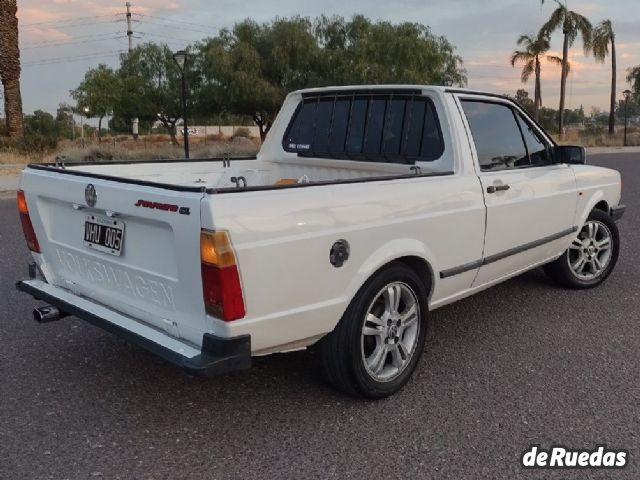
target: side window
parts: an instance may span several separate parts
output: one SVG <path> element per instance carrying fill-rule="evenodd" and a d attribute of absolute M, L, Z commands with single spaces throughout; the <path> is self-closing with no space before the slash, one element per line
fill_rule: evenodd
<path fill-rule="evenodd" d="M 311 151 L 316 154 L 324 154 L 328 153 L 334 102 L 333 99 L 322 99 L 317 106 L 313 141 Z"/>
<path fill-rule="evenodd" d="M 406 155 L 410 158 L 416 158 L 420 156 L 421 151 L 422 135 L 424 123 L 425 111 L 427 103 L 419 100 L 412 100 L 406 111 L 406 117 L 405 122 L 408 126 L 406 133 L 405 148 Z"/>
<path fill-rule="evenodd" d="M 336 100 L 334 106 L 333 121 L 329 143 L 329 155 L 339 155 L 344 153 L 348 127 L 349 123 L 349 118 L 351 103 L 350 99 L 341 98 Z"/>
<path fill-rule="evenodd" d="M 440 132 L 434 107 L 431 103 L 427 103 L 426 108 L 424 122 L 424 127 L 422 135 L 421 160 L 424 161 L 433 161 L 439 157 L 443 148 L 443 140 Z"/>
<path fill-rule="evenodd" d="M 394 157 L 400 154 L 405 106 L 408 101 L 404 98 L 396 99 L 389 100 L 388 104 L 383 139 L 383 152 L 386 158 L 388 156 Z"/>
<path fill-rule="evenodd" d="M 385 116 L 386 100 L 383 98 L 373 98 L 370 102 L 369 112 L 365 137 L 364 153 L 371 157 L 376 156 L 380 153 L 380 149 Z"/>
<path fill-rule="evenodd" d="M 302 152 L 311 150 L 311 143 L 313 139 L 315 117 L 316 113 L 317 101 L 304 101 L 297 112 L 296 120 L 290 129 L 285 142 L 288 149 L 296 150 Z"/>
<path fill-rule="evenodd" d="M 552 163 L 547 145 L 538 134 L 520 113 L 516 114 L 523 135 L 530 159 L 531 165 L 534 166 L 548 165 Z"/>
<path fill-rule="evenodd" d="M 404 94 L 400 92 L 391 94 L 355 93 L 344 95 L 323 95 L 303 99 L 292 120 L 283 140 L 283 149 L 301 155 L 376 162 L 412 164 L 416 162 L 432 162 L 441 158 L 444 151 L 444 141 L 435 107 L 430 99 L 416 94 Z"/>
<path fill-rule="evenodd" d="M 364 98 L 355 98 L 352 102 L 351 112 L 348 131 L 346 149 L 346 154 L 348 155 L 358 154 L 362 153 L 368 106 L 368 100 Z"/>
<path fill-rule="evenodd" d="M 462 101 L 463 108 L 469 124 L 475 145 L 481 170 L 490 171 L 531 166 L 520 130 L 512 109 L 507 105 L 477 101 Z"/>

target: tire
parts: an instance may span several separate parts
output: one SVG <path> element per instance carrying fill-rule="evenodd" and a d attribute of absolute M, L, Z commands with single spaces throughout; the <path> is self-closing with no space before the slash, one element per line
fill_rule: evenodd
<path fill-rule="evenodd" d="M 587 220 L 580 230 L 577 237 L 566 251 L 556 260 L 544 266 L 545 273 L 558 284 L 565 287 L 575 289 L 586 289 L 598 286 L 610 275 L 616 265 L 619 253 L 619 232 L 616 224 L 606 212 L 595 209 L 590 214 Z"/>
<path fill-rule="evenodd" d="M 390 396 L 402 388 L 410 378 L 423 351 L 427 330 L 428 290 L 425 284 L 412 269 L 400 262 L 393 262 L 375 274 L 357 293 L 333 332 L 322 338 L 316 345 L 315 354 L 319 369 L 326 380 L 337 389 L 349 395 L 374 399 Z"/>

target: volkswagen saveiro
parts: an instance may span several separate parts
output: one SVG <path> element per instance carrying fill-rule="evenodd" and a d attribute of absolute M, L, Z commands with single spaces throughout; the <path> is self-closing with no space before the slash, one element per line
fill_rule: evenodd
<path fill-rule="evenodd" d="M 505 97 L 474 91 L 422 86 L 369 86 L 310 89 L 289 94 L 257 158 L 96 164 L 30 165 L 22 173 L 18 203 L 23 229 L 32 255 L 31 278 L 17 283 L 17 288 L 48 304 L 33 311 L 40 322 L 73 315 L 127 338 L 189 371 L 212 374 L 250 367 L 252 356 L 312 347 L 325 378 L 342 391 L 371 398 L 390 396 L 407 382 L 423 351 L 429 312 L 541 265 L 558 284 L 573 288 L 593 288 L 608 278 L 618 259 L 619 235 L 615 221 L 622 216 L 620 174 L 609 169 L 586 165 L 584 148 L 558 145 L 517 105 Z"/>

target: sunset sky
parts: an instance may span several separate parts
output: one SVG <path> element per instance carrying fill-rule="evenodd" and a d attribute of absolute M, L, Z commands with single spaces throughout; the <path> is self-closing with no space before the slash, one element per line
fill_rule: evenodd
<path fill-rule="evenodd" d="M 547 0 L 543 7 L 538 0 L 485 0 L 481 2 L 457 0 L 389 0 L 385 2 L 329 0 L 320 1 L 304 0 L 215 0 L 133 0 L 135 42 L 151 41 L 164 42 L 176 50 L 215 33 L 221 28 L 248 17 L 261 21 L 296 15 L 314 17 L 322 14 L 347 16 L 360 12 L 371 18 L 397 22 L 406 21 L 419 22 L 430 26 L 434 34 L 446 36 L 457 48 L 468 72 L 468 87 L 503 93 L 513 93 L 520 87 L 520 70 L 509 65 L 509 58 L 519 34 L 536 32 L 553 10 L 555 2 Z M 125 1 L 71 0 L 18 0 L 23 68 L 22 83 L 25 112 L 41 109 L 54 112 L 59 102 L 70 101 L 68 91 L 77 86 L 87 69 L 101 63 L 117 66 L 118 52 L 126 49 Z M 628 67 L 640 64 L 640 9 L 636 0 L 588 1 L 569 0 L 569 7 L 588 17 L 594 24 L 607 18 L 612 20 L 617 36 L 619 93 L 627 87 L 624 78 Z M 576 108 L 583 104 L 587 113 L 593 105 L 607 110 L 611 68 L 608 60 L 602 65 L 583 55 L 580 40 L 571 51 L 572 72 L 568 81 L 568 108 Z M 559 88 L 559 67 L 543 65 L 543 105 L 557 107 Z M 552 38 L 552 54 L 560 55 L 562 43 L 560 33 Z M 533 95 L 533 81 L 524 86 Z"/>

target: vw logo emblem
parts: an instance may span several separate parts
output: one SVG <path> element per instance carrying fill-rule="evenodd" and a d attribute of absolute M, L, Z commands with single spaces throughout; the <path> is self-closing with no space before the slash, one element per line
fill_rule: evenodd
<path fill-rule="evenodd" d="M 90 207 L 94 207 L 96 203 L 97 199 L 97 195 L 95 187 L 91 184 L 88 184 L 86 188 L 85 189 L 85 198 L 86 204 Z"/>

